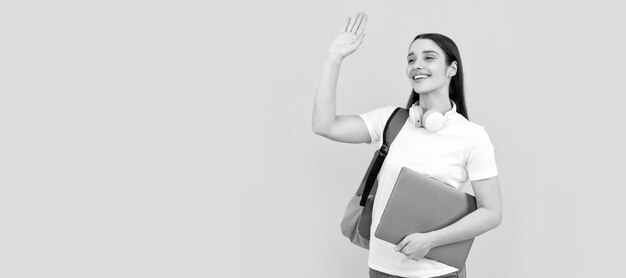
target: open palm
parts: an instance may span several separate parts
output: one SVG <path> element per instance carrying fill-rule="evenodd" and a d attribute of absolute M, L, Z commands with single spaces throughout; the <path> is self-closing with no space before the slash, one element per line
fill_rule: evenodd
<path fill-rule="evenodd" d="M 367 21 L 367 14 L 361 12 L 353 17 L 349 17 L 339 33 L 332 43 L 328 51 L 330 55 L 333 55 L 337 57 L 342 59 L 354 52 L 361 44 L 363 40 L 364 36 L 364 31 Z"/>

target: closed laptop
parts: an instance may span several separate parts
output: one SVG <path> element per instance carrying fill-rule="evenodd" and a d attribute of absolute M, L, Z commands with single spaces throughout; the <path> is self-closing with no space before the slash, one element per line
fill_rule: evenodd
<path fill-rule="evenodd" d="M 443 228 L 459 220 L 476 209 L 476 202 L 475 197 L 411 169 L 403 167 L 400 173 L 375 233 L 376 237 L 396 245 L 400 243 L 407 235 L 417 232 L 424 233 Z M 473 242 L 473 238 L 467 240 L 440 246 L 431 249 L 424 257 L 461 269 L 464 265 Z"/>

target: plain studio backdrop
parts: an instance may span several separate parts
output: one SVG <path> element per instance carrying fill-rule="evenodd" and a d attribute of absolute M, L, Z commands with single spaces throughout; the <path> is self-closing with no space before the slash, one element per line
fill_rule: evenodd
<path fill-rule="evenodd" d="M 626 24 L 618 1 L 248 1 L 208 4 L 203 1 L 4 1 L 0 8 L 0 277 L 367 277 L 367 252 L 349 243 L 338 228 L 346 204 L 361 180 L 376 147 L 334 142 L 311 133 L 312 105 L 329 46 L 348 17 L 362 10 L 369 14 L 364 44 L 342 64 L 337 95 L 338 114 L 356 114 L 387 105 L 405 105 L 411 89 L 404 71 L 409 43 L 419 33 L 436 32 L 450 36 L 459 46 L 464 66 L 467 104 L 470 120 L 485 126 L 495 147 L 504 201 L 504 218 L 501 226 L 477 238 L 467 263 L 468 277 L 590 277 L 617 276 L 623 272 L 624 198 L 624 69 L 626 41 L 620 27 Z"/>

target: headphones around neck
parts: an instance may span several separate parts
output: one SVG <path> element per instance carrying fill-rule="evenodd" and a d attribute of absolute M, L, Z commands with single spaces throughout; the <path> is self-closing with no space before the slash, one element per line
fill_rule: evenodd
<path fill-rule="evenodd" d="M 441 113 L 431 109 L 425 112 L 422 109 L 417 102 L 413 104 L 409 110 L 409 117 L 415 125 L 416 128 L 424 127 L 426 129 L 432 132 L 436 132 L 442 128 L 446 121 L 445 116 Z"/>

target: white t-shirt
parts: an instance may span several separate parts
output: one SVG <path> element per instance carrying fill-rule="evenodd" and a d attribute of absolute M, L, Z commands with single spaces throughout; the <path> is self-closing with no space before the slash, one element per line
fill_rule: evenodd
<path fill-rule="evenodd" d="M 472 181 L 494 177 L 498 175 L 495 159 L 494 148 L 483 126 L 471 122 L 456 112 L 456 104 L 453 108 L 444 114 L 446 122 L 442 128 L 436 132 L 429 131 L 424 128 L 416 128 L 409 118 L 391 145 L 389 152 L 378 175 L 378 187 L 373 207 L 370 244 L 368 264 L 370 268 L 389 274 L 405 277 L 433 277 L 459 270 L 458 269 L 436 261 L 424 258 L 417 261 L 409 259 L 403 254 L 393 250 L 395 245 L 379 239 L 374 236 L 380 218 L 388 200 L 401 168 L 406 167 L 422 173 L 462 190 L 463 186 L 468 179 Z M 379 148 L 382 144 L 381 138 L 385 124 L 396 107 L 392 106 L 385 106 L 358 115 L 364 120 L 372 140 L 369 144 L 378 143 Z"/>

